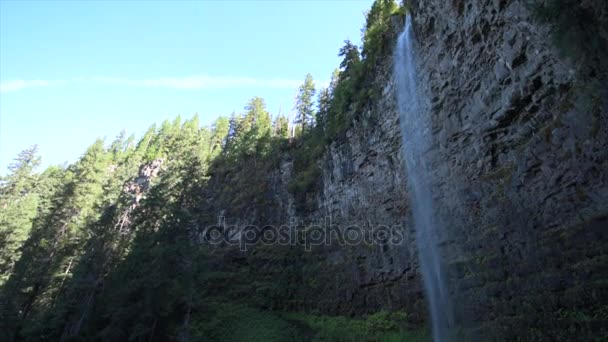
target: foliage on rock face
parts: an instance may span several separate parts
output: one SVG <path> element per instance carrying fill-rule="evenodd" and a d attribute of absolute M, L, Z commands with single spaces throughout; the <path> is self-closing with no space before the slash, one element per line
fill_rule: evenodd
<path fill-rule="evenodd" d="M 41 173 L 36 172 L 39 161 L 34 147 L 18 156 L 9 173 L 0 183 L 0 333 L 2 340 L 149 340 L 153 337 L 186 340 L 199 337 L 205 318 L 199 315 L 207 309 L 205 292 L 210 290 L 204 261 L 209 259 L 205 251 L 192 243 L 197 226 L 213 222 L 218 209 L 223 208 L 241 215 L 253 212 L 262 220 L 270 205 L 271 181 L 269 177 L 282 159 L 294 160 L 294 174 L 289 189 L 296 197 L 299 209 L 306 210 L 315 205 L 314 193 L 320 182 L 319 162 L 329 142 L 340 140 L 368 100 L 374 69 L 386 52 L 388 22 L 395 9 L 393 1 L 378 0 L 368 15 L 362 51 L 348 40 L 338 54 L 344 59 L 327 88 L 316 91 L 312 77 L 307 75 L 300 90 L 296 105 L 301 133 L 294 139 L 288 118 L 281 114 L 273 121 L 262 97 L 251 98 L 242 112 L 219 118 L 209 127 L 200 127 L 198 115 L 185 121 L 180 117 L 151 126 L 138 141 L 122 132 L 110 143 L 97 139 L 74 164 L 65 167 L 51 166 Z M 145 181 L 152 183 L 146 193 L 133 194 L 125 189 L 140 180 L 142 166 L 160 165 L 158 175 Z M 272 287 L 267 290 L 278 296 L 286 296 L 289 289 Z M 292 281 L 290 272 L 278 281 L 282 284 Z M 263 303 L 266 295 L 259 295 L 252 302 Z M 315 108 L 314 97 L 317 92 L 318 102 Z"/>
<path fill-rule="evenodd" d="M 529 1 L 529 7 L 531 7 L 535 18 L 552 26 L 553 32 L 553 41 L 563 54 L 569 57 L 574 61 L 584 61 L 586 64 L 590 62 L 589 57 L 595 58 L 598 53 L 606 54 L 608 36 L 608 32 L 602 32 L 594 12 L 593 7 L 587 6 L 578 0 L 552 0 L 543 2 Z"/>
<path fill-rule="evenodd" d="M 332 74 L 331 81 L 328 88 L 319 90 L 318 107 L 316 114 L 316 125 L 304 133 L 300 138 L 300 144 L 294 155 L 294 177 L 290 185 L 289 189 L 296 197 L 299 208 L 305 210 L 310 209 L 314 204 L 314 191 L 320 183 L 319 177 L 320 171 L 317 162 L 331 142 L 341 140 L 349 127 L 353 126 L 368 103 L 379 96 L 381 90 L 373 84 L 375 75 L 386 57 L 391 55 L 394 42 L 394 38 L 391 34 L 391 17 L 398 15 L 402 15 L 404 11 L 394 0 L 375 0 L 366 17 L 366 22 L 363 32 L 363 48 L 361 52 L 359 48 L 347 39 L 337 55 L 343 58 L 339 69 Z"/>
<path fill-rule="evenodd" d="M 370 10 L 367 14 L 365 28 L 363 31 L 363 39 L 362 58 L 366 60 L 368 65 L 372 67 L 377 63 L 379 59 L 391 54 L 394 43 L 390 34 L 390 21 L 391 17 L 399 12 L 399 5 L 393 0 L 379 0 L 374 2 Z"/>

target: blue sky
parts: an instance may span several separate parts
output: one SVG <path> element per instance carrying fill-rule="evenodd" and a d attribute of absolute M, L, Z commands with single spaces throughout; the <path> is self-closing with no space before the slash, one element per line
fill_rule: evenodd
<path fill-rule="evenodd" d="M 20 150 L 38 143 L 44 166 L 74 161 L 97 136 L 110 141 L 123 129 L 139 135 L 152 124 L 180 114 L 187 118 L 198 112 L 203 124 L 211 123 L 217 116 L 241 111 L 249 97 L 258 96 L 265 98 L 272 114 L 291 111 L 297 87 L 309 71 L 318 83 L 326 82 L 341 60 L 336 54 L 346 38 L 359 44 L 365 13 L 371 6 L 372 0 L 364 0 L 186 1 L 35 1 L 0 0 L 0 174 L 5 174 L 7 167 Z"/>

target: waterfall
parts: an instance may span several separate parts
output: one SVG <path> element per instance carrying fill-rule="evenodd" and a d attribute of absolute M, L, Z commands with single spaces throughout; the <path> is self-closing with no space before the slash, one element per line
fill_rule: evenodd
<path fill-rule="evenodd" d="M 432 194 L 432 181 L 433 173 L 431 169 L 432 148 L 432 141 L 430 115 L 424 108 L 425 104 L 417 90 L 417 78 L 414 59 L 412 28 L 410 14 L 405 19 L 405 27 L 398 39 L 394 62 L 394 75 L 397 86 L 397 99 L 402 137 L 402 151 L 405 161 L 408 180 L 409 193 L 416 233 L 416 241 L 421 271 L 430 312 L 433 336 L 435 341 L 444 341 L 449 339 L 449 330 L 452 320 L 451 307 L 445 282 L 443 268 L 438 246 L 440 223 L 434 210 Z"/>

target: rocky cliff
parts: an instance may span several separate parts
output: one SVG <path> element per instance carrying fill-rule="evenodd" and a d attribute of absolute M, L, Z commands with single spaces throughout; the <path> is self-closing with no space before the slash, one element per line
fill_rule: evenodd
<path fill-rule="evenodd" d="M 281 273 L 290 272 L 297 274 L 298 281 L 281 285 L 293 287 L 294 294 L 277 300 L 290 309 L 309 309 L 336 314 L 363 314 L 376 312 L 383 309 L 406 310 L 413 321 L 420 322 L 425 318 L 425 308 L 420 277 L 418 273 L 414 237 L 409 218 L 406 179 L 401 152 L 401 139 L 392 78 L 392 57 L 387 55 L 374 78 L 375 86 L 383 89 L 381 99 L 368 104 L 352 123 L 344 136 L 328 145 L 321 159 L 316 162 L 321 172 L 313 196 L 313 206 L 304 210 L 297 209 L 296 199 L 288 190 L 289 183 L 293 178 L 293 157 L 289 154 L 284 156 L 279 166 L 268 177 L 270 183 L 267 192 L 273 210 L 269 215 L 266 209 L 246 210 L 248 215 L 227 216 L 228 223 L 243 227 L 249 224 L 289 225 L 294 223 L 305 228 L 315 227 L 336 229 L 343 232 L 350 227 L 362 231 L 384 226 L 399 230 L 403 237 L 403 243 L 382 245 L 359 243 L 316 244 L 311 251 L 300 251 L 297 256 L 298 262 L 271 266 L 275 259 L 284 259 L 285 249 L 275 248 L 269 253 L 249 252 L 248 260 L 257 274 L 271 282 Z M 401 25 L 396 20 L 393 35 L 397 35 Z M 233 258 L 241 261 L 242 253 L 234 253 Z M 231 209 L 220 207 L 216 212 L 225 213 Z"/>
<path fill-rule="evenodd" d="M 597 0 L 571 4 L 572 21 L 585 20 L 597 44 L 586 46 L 587 30 L 560 40 L 561 23 L 542 19 L 537 13 L 542 6 L 551 6 L 551 1 L 534 4 L 524 1 L 442 1 L 414 1 L 412 7 L 420 88 L 428 103 L 433 124 L 432 139 L 437 157 L 433 162 L 435 199 L 443 223 L 441 251 L 446 263 L 459 335 L 467 339 L 566 339 L 607 333 L 608 267 L 608 99 L 606 51 L 607 4 Z M 321 174 L 312 209 L 301 213 L 294 209 L 294 199 L 286 189 L 292 174 L 293 162 L 287 155 L 271 176 L 275 224 L 286 224 L 295 218 L 307 226 L 330 222 L 344 229 L 349 226 L 399 226 L 405 238 L 401 245 L 319 246 L 296 257 L 299 262 L 285 265 L 298 275 L 298 287 L 286 297 L 292 308 L 306 308 L 335 313 L 366 313 L 385 308 L 405 310 L 417 321 L 426 315 L 407 194 L 407 178 L 403 164 L 391 56 L 387 56 L 374 77 L 375 86 L 383 89 L 381 98 L 366 105 L 349 127 L 345 137 L 332 142 L 318 162 Z M 251 264 L 271 278 L 276 272 L 268 271 L 269 258 L 253 253 Z M 577 52 L 567 55 L 568 48 Z"/>
<path fill-rule="evenodd" d="M 430 101 L 434 143 L 441 157 L 436 166 L 438 201 L 446 223 L 444 256 L 450 264 L 449 270 L 457 317 L 464 327 L 476 327 L 481 335 L 494 334 L 511 337 L 564 329 L 573 325 L 573 329 L 606 326 L 605 315 L 599 314 L 607 302 L 606 251 L 608 215 L 608 118 L 605 53 L 606 43 L 606 4 L 601 2 L 573 3 L 568 16 L 580 15 L 600 39 L 601 49 L 585 51 L 579 40 L 561 40 L 562 47 L 552 39 L 558 33 L 560 23 L 541 24 L 534 16 L 534 6 L 522 1 L 454 1 L 448 5 L 442 1 L 418 1 L 413 9 L 418 47 L 418 68 L 424 92 Z M 563 47 L 568 44 L 584 53 L 566 56 Z M 577 320 L 572 317 L 583 312 L 588 319 Z"/>

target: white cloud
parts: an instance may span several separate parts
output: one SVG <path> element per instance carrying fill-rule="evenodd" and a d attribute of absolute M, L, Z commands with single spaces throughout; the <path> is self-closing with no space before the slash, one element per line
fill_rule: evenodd
<path fill-rule="evenodd" d="M 133 79 L 121 78 L 99 77 L 92 79 L 97 82 L 111 84 L 122 85 L 169 88 L 178 89 L 205 89 L 224 88 L 247 87 L 291 88 L 298 87 L 302 81 L 298 80 L 280 79 L 259 79 L 247 77 L 234 77 L 196 76 L 190 76 L 186 77 L 173 77 L 149 79 Z"/>
<path fill-rule="evenodd" d="M 0 93 L 15 91 L 31 87 L 42 87 L 50 85 L 51 83 L 50 81 L 40 80 L 14 80 L 10 81 L 0 81 Z"/>
<path fill-rule="evenodd" d="M 32 87 L 38 87 L 69 83 L 97 83 L 111 85 L 145 87 L 152 87 L 176 89 L 209 89 L 228 88 L 249 87 L 294 89 L 298 87 L 302 84 L 303 80 L 298 80 L 278 78 L 272 79 L 264 79 L 248 77 L 222 76 L 213 76 L 199 75 L 201 76 L 172 77 L 137 79 L 110 77 L 76 78 L 69 80 L 56 80 L 52 81 L 44 80 L 22 80 L 0 81 L 0 92 L 7 92 L 16 91 Z M 329 82 L 317 82 L 321 86 L 326 86 Z"/>

